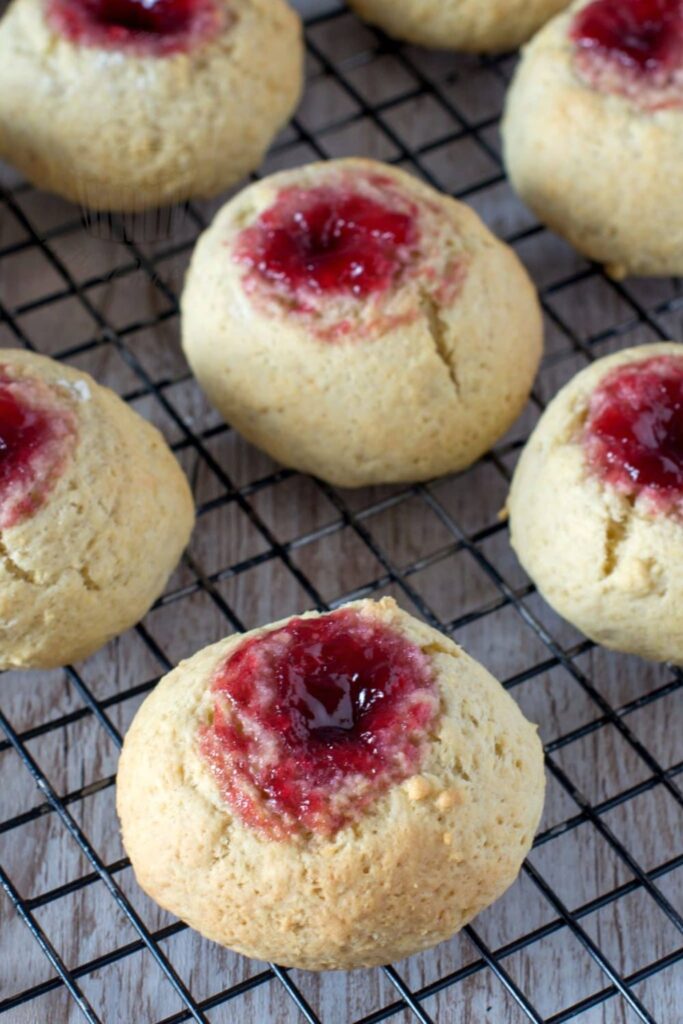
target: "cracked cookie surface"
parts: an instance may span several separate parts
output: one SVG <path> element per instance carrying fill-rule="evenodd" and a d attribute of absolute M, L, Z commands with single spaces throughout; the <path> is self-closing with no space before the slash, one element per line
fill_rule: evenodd
<path fill-rule="evenodd" d="M 514 252 L 490 234 L 472 210 L 397 169 L 370 160 L 351 159 L 311 165 L 278 174 L 250 186 L 225 205 L 196 246 L 182 301 L 184 350 L 201 385 L 229 423 L 279 461 L 342 486 L 419 480 L 463 468 L 482 454 L 514 421 L 527 399 L 540 356 L 542 327 L 536 293 Z"/>
<path fill-rule="evenodd" d="M 549 405 L 526 446 L 516 470 L 508 503 L 512 544 L 522 564 L 550 605 L 591 638 L 609 647 L 661 661 L 683 664 L 683 631 L 680 624 L 683 605 L 683 521 L 677 487 L 683 461 L 680 430 L 683 345 L 671 342 L 630 348 L 596 361 L 571 380 Z"/>
<path fill-rule="evenodd" d="M 160 433 L 117 397 L 86 374 L 42 356 L 18 350 L 3 350 L 0 354 L 4 387 L 25 404 L 21 415 L 5 401 L 0 413 L 0 479 L 0 668 L 51 668 L 81 659 L 139 620 L 162 590 L 187 541 L 194 518 L 193 500 L 185 477 Z"/>

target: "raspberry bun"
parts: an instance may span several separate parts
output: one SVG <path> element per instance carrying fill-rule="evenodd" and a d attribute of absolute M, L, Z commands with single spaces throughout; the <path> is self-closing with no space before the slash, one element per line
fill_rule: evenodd
<path fill-rule="evenodd" d="M 548 406 L 521 457 L 512 483 L 509 505 L 512 544 L 522 564 L 551 606 L 588 636 L 606 646 L 659 661 L 683 662 L 683 344 L 661 343 L 628 349 L 598 361 L 577 375 Z"/>
<path fill-rule="evenodd" d="M 418 480 L 458 470 L 476 460 L 508 429 L 526 403 L 541 353 L 542 331 L 538 297 L 513 251 L 495 238 L 468 207 L 426 186 L 404 172 L 369 160 L 350 159 L 310 165 L 256 182 L 226 204 L 196 245 L 182 300 L 182 342 L 193 371 L 215 406 L 244 436 L 280 462 L 342 486 Z"/>
<path fill-rule="evenodd" d="M 0 668 L 53 668 L 85 657 L 141 618 L 164 587 L 187 542 L 194 519 L 193 501 L 186 479 L 159 432 L 88 375 L 40 356 L 16 350 L 1 350 L 0 355 Z"/>
<path fill-rule="evenodd" d="M 227 639 L 203 650 L 165 677 L 140 709 L 126 737 L 119 767 L 117 800 L 124 842 L 140 885 L 154 899 L 208 937 L 248 956 L 312 970 L 357 968 L 397 960 L 445 940 L 505 891 L 515 878 L 538 825 L 544 794 L 543 752 L 535 730 L 497 681 L 450 640 L 401 611 L 391 599 L 353 603 L 327 615 L 307 614 Z"/>
<path fill-rule="evenodd" d="M 292 113 L 300 94 L 303 53 L 298 16 L 281 0 L 14 0 L 0 24 L 0 154 L 40 187 L 97 210 L 135 211 L 218 193 L 258 166 L 270 141 Z"/>
<path fill-rule="evenodd" d="M 568 5 L 569 0 L 350 0 L 350 5 L 360 17 L 380 27 L 390 35 L 423 46 L 474 52 L 496 52 L 514 49 L 531 37 L 545 22 Z"/>
<path fill-rule="evenodd" d="M 683 0 L 584 0 L 546 26 L 526 49 L 508 96 L 503 132 L 506 163 L 514 187 L 543 222 L 569 240 L 583 255 L 603 264 L 614 278 L 632 274 L 662 276 L 683 274 Z"/>

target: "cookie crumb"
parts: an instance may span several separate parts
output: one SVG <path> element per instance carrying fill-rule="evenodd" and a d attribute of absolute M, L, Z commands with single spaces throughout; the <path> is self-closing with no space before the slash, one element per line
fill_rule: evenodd
<path fill-rule="evenodd" d="M 424 777 L 420 775 L 415 775 L 408 779 L 405 783 L 404 787 L 409 799 L 413 801 L 419 801 L 429 796 L 432 791 L 432 784 Z"/>
<path fill-rule="evenodd" d="M 436 799 L 436 806 L 441 811 L 446 811 L 463 802 L 463 796 L 460 790 L 453 788 L 441 792 Z"/>
<path fill-rule="evenodd" d="M 661 593 L 658 578 L 658 568 L 652 559 L 636 557 L 622 565 L 623 587 L 633 595 L 639 597 L 644 597 L 652 593 Z"/>

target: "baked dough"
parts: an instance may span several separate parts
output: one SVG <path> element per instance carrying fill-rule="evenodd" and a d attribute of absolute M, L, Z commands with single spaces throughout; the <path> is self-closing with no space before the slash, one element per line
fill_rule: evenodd
<path fill-rule="evenodd" d="M 467 206 L 433 190 L 404 172 L 371 160 L 349 159 L 311 165 L 277 174 L 249 186 L 222 208 L 195 248 L 182 299 L 182 343 L 191 367 L 212 403 L 245 437 L 280 462 L 342 486 L 421 480 L 454 471 L 471 464 L 509 428 L 526 403 L 542 350 L 542 324 L 536 292 L 513 251 L 495 238 Z M 279 245 L 278 226 L 300 219 L 323 217 L 325 238 L 332 232 L 329 221 L 314 206 L 320 199 L 338 210 L 337 220 L 370 219 L 379 208 L 379 236 L 396 217 L 410 234 L 401 244 L 382 241 L 374 256 L 372 230 L 365 234 L 343 272 L 335 263 L 328 275 L 326 238 L 303 239 L 301 259 L 324 250 L 318 278 L 302 291 L 283 283 L 277 259 L 270 279 L 261 274 L 263 239 L 253 237 L 268 230 Z M 364 293 L 356 294 L 356 255 L 373 280 Z M 286 238 L 284 272 L 290 272 L 288 242 Z M 350 287 L 337 284 L 348 271 Z"/>
<path fill-rule="evenodd" d="M 4 448 L 0 462 L 0 668 L 53 668 L 85 657 L 139 620 L 162 591 L 187 542 L 194 519 L 194 508 L 188 482 L 158 430 L 137 415 L 109 389 L 99 386 L 90 376 L 44 357 L 18 350 L 1 350 L 0 355 L 0 432 L 5 446 L 13 423 L 13 396 L 19 396 L 26 433 Z"/>
<path fill-rule="evenodd" d="M 678 511 L 654 508 L 645 494 L 626 493 L 592 470 L 583 438 L 593 393 L 616 368 L 671 356 L 683 362 L 683 344 L 663 343 L 631 348 L 599 360 L 573 378 L 551 402 L 527 444 L 515 472 L 508 503 L 512 544 L 521 562 L 549 604 L 593 640 L 609 647 L 655 660 L 683 664 L 683 502 Z"/>
<path fill-rule="evenodd" d="M 631 274 L 662 276 L 683 274 L 683 68 L 658 78 L 615 67 L 605 59 L 601 68 L 599 51 L 582 51 L 570 35 L 578 12 L 589 5 L 581 1 L 546 25 L 526 48 L 509 91 L 502 128 L 505 160 L 513 187 L 541 220 L 589 258 L 604 264 L 611 275 L 618 278 Z M 609 0 L 614 6 L 629 8 L 622 0 Z"/>
<path fill-rule="evenodd" d="M 58 27 L 50 4 L 83 9 L 89 0 L 14 0 L 0 22 L 0 154 L 36 185 L 93 209 L 132 211 L 213 195 L 227 188 L 258 166 L 270 141 L 291 115 L 300 95 L 303 59 L 300 20 L 283 0 L 191 0 L 195 7 L 210 10 L 208 27 L 189 36 L 186 48 L 157 53 L 136 38 L 124 46 L 97 39 L 80 42 L 67 37 Z"/>
<path fill-rule="evenodd" d="M 241 811 L 228 804 L 201 750 L 199 736 L 217 712 L 210 686 L 227 661 L 255 640 L 302 621 L 289 619 L 212 645 L 184 662 L 162 680 L 138 712 L 125 740 L 119 766 L 117 800 L 124 843 L 140 885 L 153 899 L 211 939 L 254 958 L 312 970 L 372 966 L 405 957 L 449 937 L 510 886 L 530 845 L 541 814 L 544 790 L 543 754 L 535 731 L 500 685 L 449 639 L 401 611 L 390 598 L 378 602 L 360 601 L 336 612 L 393 632 L 414 647 L 431 674 L 436 710 L 417 763 L 344 826 L 330 833 L 309 830 L 276 839 L 242 820 Z M 271 756 L 269 743 L 262 742 L 257 755 Z M 303 622 L 322 621 L 314 612 L 303 616 Z"/>
<path fill-rule="evenodd" d="M 531 37 L 547 20 L 566 6 L 569 0 L 349 0 L 351 7 L 364 19 L 379 26 L 390 35 L 427 47 L 475 52 L 494 52 L 514 49 Z"/>

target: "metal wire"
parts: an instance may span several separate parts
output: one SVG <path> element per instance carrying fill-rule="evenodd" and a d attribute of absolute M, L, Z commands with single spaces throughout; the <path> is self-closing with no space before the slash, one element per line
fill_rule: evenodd
<path fill-rule="evenodd" d="M 518 614 L 520 630 L 532 630 L 546 656 L 503 681 L 510 690 L 561 666 L 593 707 L 596 717 L 546 744 L 547 770 L 576 806 L 576 812 L 536 837 L 535 851 L 588 823 L 628 869 L 629 880 L 571 910 L 533 862 L 526 862 L 523 873 L 554 913 L 549 921 L 497 949 L 491 949 L 474 926 L 465 931 L 477 954 L 475 960 L 413 991 L 394 966 L 383 969 L 398 998 L 359 1019 L 355 1024 L 375 1024 L 403 1012 L 423 1024 L 433 1021 L 424 1002 L 485 970 L 494 973 L 523 1017 L 538 1024 L 560 1024 L 619 996 L 636 1020 L 661 1024 L 636 993 L 638 985 L 683 961 L 683 918 L 659 884 L 683 865 L 683 850 L 655 868 L 642 866 L 609 825 L 607 814 L 660 786 L 683 809 L 682 762 L 664 769 L 652 743 L 645 745 L 628 724 L 630 716 L 683 690 L 683 673 L 671 668 L 665 681 L 621 706 L 613 706 L 578 662 L 594 646 L 587 640 L 563 648 L 529 605 L 534 586 L 510 584 L 485 549 L 507 527 L 496 520 L 465 529 L 429 484 L 407 487 L 357 508 L 334 487 L 315 481 L 336 515 L 332 522 L 282 543 L 256 508 L 259 496 L 297 476 L 284 468 L 238 486 L 211 451 L 212 441 L 230 429 L 222 424 L 199 432 L 173 401 L 173 389 L 189 379 L 188 375 L 154 378 L 129 340 L 136 334 L 178 318 L 178 294 L 162 274 L 165 263 L 188 252 L 206 220 L 196 204 L 187 211 L 193 229 L 186 240 L 153 249 L 125 237 L 125 259 L 110 273 L 78 279 L 59 256 L 56 243 L 83 230 L 77 217 L 47 229 L 33 223 L 21 204 L 31 188 L 0 189 L 0 203 L 21 227 L 25 236 L 0 249 L 0 261 L 39 248 L 59 281 L 57 289 L 18 304 L 0 301 L 0 321 L 15 344 L 36 348 L 21 322 L 27 315 L 74 298 L 96 326 L 95 336 L 60 350 L 56 357 L 69 360 L 106 346 L 116 350 L 138 384 L 122 397 L 131 402 L 150 397 L 173 423 L 179 437 L 173 446 L 180 456 L 190 451 L 221 487 L 219 495 L 199 504 L 198 519 L 231 504 L 241 509 L 264 547 L 241 562 L 206 571 L 195 557 L 185 556 L 189 580 L 157 601 L 156 608 L 182 612 L 185 599 L 203 593 L 225 619 L 226 631 L 244 629 L 243 619 L 221 592 L 221 584 L 270 563 L 279 562 L 302 590 L 310 607 L 325 609 L 393 586 L 430 624 L 452 633 L 508 608 Z M 0 882 L 16 911 L 52 965 L 55 977 L 0 999 L 0 1018 L 52 991 L 65 988 L 90 1024 L 114 1024 L 100 1019 L 79 983 L 95 971 L 147 949 L 178 996 L 182 1009 L 157 1024 L 210 1020 L 207 1013 L 225 1004 L 235 1005 L 238 1020 L 240 997 L 262 985 L 277 985 L 309 1024 L 322 1021 L 289 972 L 275 965 L 200 1000 L 180 977 L 162 943 L 187 927 L 178 922 L 150 932 L 116 880 L 129 865 L 125 857 L 107 864 L 68 808 L 114 785 L 114 775 L 60 795 L 30 753 L 29 742 L 91 717 L 117 747 L 122 739 L 109 712 L 149 691 L 173 662 L 143 623 L 135 631 L 158 667 L 158 674 L 101 699 L 73 667 L 65 674 L 80 703 L 75 709 L 19 730 L 0 712 L 0 754 L 13 749 L 41 792 L 42 801 L 0 823 L 0 837 L 46 815 L 55 815 L 88 861 L 88 872 L 30 898 L 24 898 L 2 866 Z M 426 55 L 358 25 L 348 13 L 337 11 L 308 21 L 307 46 L 312 65 L 309 84 L 336 83 L 340 110 L 312 130 L 301 117 L 270 155 L 283 162 L 336 155 L 334 139 L 342 131 L 366 125 L 390 152 L 388 160 L 404 165 L 440 188 L 429 158 L 444 147 L 468 141 L 491 169 L 453 193 L 472 200 L 506 181 L 494 135 L 500 111 L 473 120 L 453 98 L 453 86 L 468 70 L 433 75 Z M 666 338 L 663 319 L 683 311 L 683 287 L 672 281 L 669 295 L 649 306 L 634 287 L 607 279 L 598 267 L 589 266 L 549 281 L 540 290 L 548 325 L 563 339 L 562 349 L 546 357 L 550 367 L 571 355 L 591 361 L 604 345 L 641 326 L 655 339 Z M 136 937 L 84 963 L 67 967 L 38 923 L 36 910 L 102 882 L 136 933 Z M 602 989 L 545 1018 L 506 967 L 506 960 L 563 930 L 571 934 L 597 966 L 604 981 Z M 582 924 L 589 916 L 638 891 L 648 894 L 681 937 L 677 949 L 627 975 L 621 974 Z M 564 748 L 607 727 L 614 729 L 646 770 L 646 777 L 611 798 L 594 803 L 578 790 L 557 759 Z M 349 530 L 381 571 L 375 578 L 329 602 L 296 560 L 299 550 Z M 451 620 L 441 618 L 415 585 L 420 573 L 460 553 L 468 553 L 491 584 L 496 596 Z M 372 528 L 375 516 L 416 501 L 425 514 L 436 518 L 450 540 L 438 549 L 406 565 L 398 565 Z M 92 290 L 106 282 L 125 280 L 142 271 L 164 306 L 153 318 L 114 326 L 91 299 Z M 619 322 L 587 334 L 560 313 L 555 299 L 586 282 L 599 282 L 626 312 Z M 391 118 L 404 104 L 429 99 L 439 113 L 445 131 L 417 146 L 409 144 Z M 372 102 L 358 83 L 358 72 L 387 59 L 405 80 L 406 86 Z M 507 482 L 509 461 L 523 442 L 502 442 L 484 461 Z M 506 84 L 511 71 L 511 58 L 491 58 L 467 65 Z M 519 246 L 542 235 L 544 228 L 532 225 L 507 235 L 508 243 Z M 346 40 L 344 53 L 335 56 L 324 42 L 338 34 Z M 544 408 L 539 393 L 533 393 L 535 408 Z"/>

